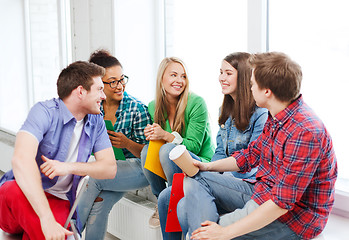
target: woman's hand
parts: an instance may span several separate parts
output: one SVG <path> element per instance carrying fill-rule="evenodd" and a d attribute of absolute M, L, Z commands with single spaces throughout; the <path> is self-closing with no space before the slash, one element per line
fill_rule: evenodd
<path fill-rule="evenodd" d="M 146 135 L 146 140 L 165 140 L 166 142 L 166 137 L 165 139 L 166 133 L 170 134 L 169 133 L 162 129 L 160 125 L 156 123 L 151 124 L 153 125 L 146 125 L 148 126 L 144 129 L 145 137 Z"/>
<path fill-rule="evenodd" d="M 147 124 L 147 125 L 144 129 L 144 134 L 147 140 L 150 140 L 148 139 L 153 133 L 153 126 L 149 124 Z"/>
<path fill-rule="evenodd" d="M 112 146 L 116 147 L 117 148 L 127 148 L 128 144 L 130 140 L 130 139 L 127 138 L 123 133 L 119 132 L 110 131 L 108 130 L 109 137 L 112 144 Z"/>

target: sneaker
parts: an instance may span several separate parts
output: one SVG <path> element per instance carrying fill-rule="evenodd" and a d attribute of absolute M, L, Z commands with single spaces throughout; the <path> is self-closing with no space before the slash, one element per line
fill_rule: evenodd
<path fill-rule="evenodd" d="M 157 228 L 160 227 L 160 223 L 159 216 L 158 208 L 156 205 L 155 211 L 151 217 L 150 216 L 149 223 L 149 227 L 153 228 Z"/>

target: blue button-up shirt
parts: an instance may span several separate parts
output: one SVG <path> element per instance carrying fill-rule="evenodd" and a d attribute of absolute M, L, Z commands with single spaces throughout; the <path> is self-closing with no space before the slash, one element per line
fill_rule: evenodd
<path fill-rule="evenodd" d="M 39 166 L 43 163 L 41 156 L 43 155 L 49 158 L 63 162 L 66 160 L 67 155 L 72 135 L 77 121 L 61 99 L 52 99 L 44 102 L 40 102 L 34 105 L 31 109 L 26 120 L 20 130 L 27 132 L 35 137 L 39 143 L 36 158 L 37 165 Z M 97 115 L 92 115 L 90 114 L 85 116 L 83 129 L 79 144 L 78 156 L 77 161 L 80 162 L 87 162 L 92 152 L 96 152 L 111 147 L 111 143 L 107 134 L 103 118 L 101 114 Z M 50 179 L 41 172 L 42 185 L 44 189 L 52 187 L 57 181 L 58 177 Z M 74 199 L 77 184 L 80 179 L 80 176 L 74 176 L 72 190 L 66 195 L 70 200 Z M 12 170 L 4 174 L 0 181 L 0 186 L 5 182 L 9 180 L 13 180 L 14 176 Z"/>

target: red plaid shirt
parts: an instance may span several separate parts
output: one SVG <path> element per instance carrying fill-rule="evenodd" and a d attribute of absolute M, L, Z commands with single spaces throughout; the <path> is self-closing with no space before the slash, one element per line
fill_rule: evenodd
<path fill-rule="evenodd" d="M 250 144 L 248 148 L 233 154 L 241 171 L 246 172 L 257 166 L 259 167 L 256 177 L 256 181 L 252 198 L 260 205 L 270 199 L 281 208 L 289 210 L 282 216 L 278 220 L 286 224 L 303 239 L 310 239 L 321 233 L 325 226 L 334 201 L 334 187 L 337 176 L 337 164 L 331 138 L 321 121 L 303 101 L 301 96 L 273 118 L 269 115 L 262 134 L 257 140 Z"/>

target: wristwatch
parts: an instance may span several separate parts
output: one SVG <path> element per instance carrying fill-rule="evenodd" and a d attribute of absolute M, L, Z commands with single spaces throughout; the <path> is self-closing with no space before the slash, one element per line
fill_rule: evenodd
<path fill-rule="evenodd" d="M 174 137 L 174 140 L 171 142 L 177 145 L 181 144 L 183 141 L 183 139 L 178 132 L 174 131 L 170 134 L 174 135 L 175 139 Z"/>

